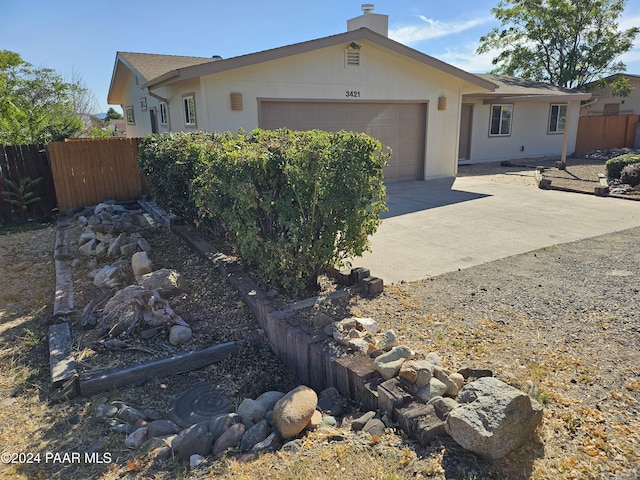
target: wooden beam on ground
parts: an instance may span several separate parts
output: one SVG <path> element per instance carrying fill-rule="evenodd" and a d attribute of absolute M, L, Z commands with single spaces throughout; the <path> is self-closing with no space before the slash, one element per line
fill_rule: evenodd
<path fill-rule="evenodd" d="M 78 376 L 75 359 L 73 353 L 71 332 L 68 322 L 64 322 L 49 326 L 49 345 L 50 367 L 52 390 L 60 389 L 65 391 L 58 396 L 73 397 L 77 395 L 77 378 Z"/>
<path fill-rule="evenodd" d="M 74 308 L 74 302 L 72 272 L 69 251 L 69 245 L 68 232 L 64 226 L 58 226 L 54 252 L 54 257 L 56 272 L 56 282 L 53 315 L 56 317 L 71 314 Z"/>
<path fill-rule="evenodd" d="M 121 370 L 94 371 L 80 377 L 80 391 L 82 395 L 91 395 L 132 384 L 143 382 L 153 378 L 166 376 L 198 369 L 222 360 L 236 352 L 246 341 L 229 342 L 212 346 L 198 351 L 186 353 L 171 357 L 136 365 L 127 369 Z"/>

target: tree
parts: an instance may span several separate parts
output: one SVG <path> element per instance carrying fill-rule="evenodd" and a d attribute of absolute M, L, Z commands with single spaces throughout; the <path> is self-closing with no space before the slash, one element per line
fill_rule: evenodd
<path fill-rule="evenodd" d="M 113 107 L 110 107 L 107 112 L 106 115 L 105 119 L 106 121 L 123 119 L 123 115 L 115 110 Z"/>
<path fill-rule="evenodd" d="M 491 11 L 501 23 L 501 28 L 495 28 L 480 39 L 479 54 L 497 50 L 501 53 L 491 61 L 496 67 L 492 72 L 518 76 L 570 88 L 580 88 L 591 82 L 626 69 L 624 63 L 616 59 L 631 48 L 640 28 L 634 27 L 620 32 L 617 21 L 624 9 L 625 0 L 502 0 Z"/>
<path fill-rule="evenodd" d="M 79 84 L 65 82 L 54 70 L 47 68 L 35 68 L 21 58 L 18 53 L 2 50 L 0 54 L 0 144 L 46 143 L 72 137 L 82 130 L 83 125 L 82 121 L 75 112 L 76 100 L 86 89 Z"/>

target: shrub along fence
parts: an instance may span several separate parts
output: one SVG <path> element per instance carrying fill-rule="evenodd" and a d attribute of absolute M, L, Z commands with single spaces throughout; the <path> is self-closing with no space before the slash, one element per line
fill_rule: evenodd
<path fill-rule="evenodd" d="M 54 211 L 57 203 L 54 183 L 50 163 L 45 146 L 41 144 L 28 145 L 0 146 L 0 192 L 16 192 L 11 184 L 19 187 L 21 182 L 30 180 L 35 181 L 39 179 L 32 189 L 23 190 L 22 195 L 32 193 L 32 198 L 39 197 L 38 201 L 28 206 L 25 213 L 31 216 L 43 217 L 51 215 Z M 9 203 L 7 199 L 15 199 L 17 196 L 0 193 L 0 222 L 10 223 L 21 215 L 16 205 Z"/>

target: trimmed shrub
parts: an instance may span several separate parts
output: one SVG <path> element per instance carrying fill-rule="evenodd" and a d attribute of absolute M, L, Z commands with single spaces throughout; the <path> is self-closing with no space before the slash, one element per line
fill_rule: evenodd
<path fill-rule="evenodd" d="M 619 179 L 623 168 L 628 165 L 638 163 L 640 162 L 640 154 L 632 154 L 630 153 L 609 159 L 605 164 L 605 169 L 608 177 L 611 178 Z"/>
<path fill-rule="evenodd" d="M 168 212 L 173 213 L 191 221 L 198 220 L 198 214 L 193 200 L 192 185 L 198 166 L 203 163 L 205 157 L 214 144 L 218 142 L 221 134 L 198 131 L 187 133 L 169 133 L 152 135 L 143 139 L 139 147 L 138 162 L 140 168 L 158 205 Z"/>
<path fill-rule="evenodd" d="M 196 214 L 200 222 L 220 221 L 243 261 L 254 269 L 258 277 L 267 284 L 295 296 L 317 287 L 317 277 L 325 267 L 342 265 L 346 259 L 360 255 L 369 248 L 369 238 L 380 224 L 380 213 L 386 209 L 385 200 L 386 193 L 382 177 L 383 168 L 389 155 L 378 141 L 366 135 L 348 132 L 329 133 L 320 131 L 296 132 L 287 130 L 267 131 L 258 129 L 248 133 L 180 134 L 165 138 L 145 141 L 140 160 L 144 173 L 156 178 L 150 185 L 154 195 L 164 195 L 168 197 L 157 203 Z M 171 156 L 179 159 L 179 165 L 169 165 Z M 154 170 L 165 168 L 172 173 L 162 174 Z"/>
<path fill-rule="evenodd" d="M 626 166 L 622 169 L 620 177 L 621 182 L 633 186 L 640 185 L 640 163 L 635 163 Z"/>

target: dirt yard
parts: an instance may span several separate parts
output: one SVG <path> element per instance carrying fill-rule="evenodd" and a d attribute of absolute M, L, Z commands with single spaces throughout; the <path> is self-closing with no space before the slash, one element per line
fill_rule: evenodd
<path fill-rule="evenodd" d="M 303 436 L 299 449 L 265 454 L 252 463 L 239 463 L 233 453 L 191 473 L 177 458 L 155 463 L 149 454 L 126 450 L 123 437 L 91 419 L 99 403 L 120 400 L 134 407 L 166 412 L 181 391 L 203 380 L 215 382 L 237 402 L 269 390 L 286 390 L 295 386 L 295 379 L 271 353 L 257 324 L 237 296 L 210 266 L 161 229 L 148 235 L 154 248 L 151 259 L 159 265 L 177 269 L 188 278 L 189 292 L 171 302 L 176 312 L 189 321 L 201 322 L 208 339 L 222 341 L 242 337 L 250 338 L 250 346 L 235 357 L 194 372 L 168 377 L 86 398 L 53 403 L 50 399 L 47 332 L 51 320 L 55 281 L 53 254 L 55 227 L 0 235 L 0 453 L 41 454 L 41 462 L 0 464 L 0 478 L 48 479 L 121 478 L 258 478 L 499 479 L 640 479 L 640 294 L 637 280 L 640 274 L 639 228 L 545 249 L 413 283 L 386 286 L 384 293 L 372 299 L 358 295 L 320 307 L 323 314 L 370 316 L 386 328 L 394 328 L 403 343 L 420 352 L 436 351 L 450 368 L 490 368 L 498 378 L 519 388 L 529 379 L 537 385 L 536 397 L 546 408 L 536 441 L 492 465 L 444 438 L 423 449 L 392 428 L 383 438 L 370 439 L 345 430 L 339 439 L 320 431 Z M 109 463 L 44 462 L 45 453 L 109 452 Z M 73 277 L 81 310 L 91 280 Z M 529 172 L 510 167 L 499 174 L 528 179 Z"/>

